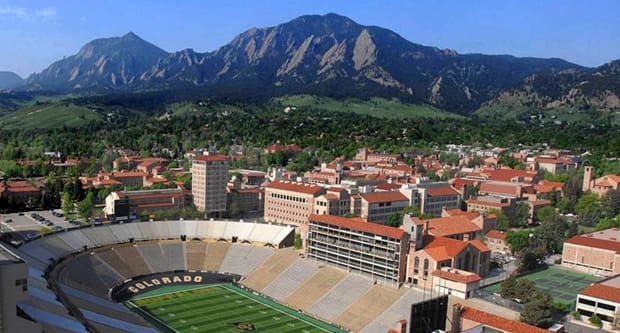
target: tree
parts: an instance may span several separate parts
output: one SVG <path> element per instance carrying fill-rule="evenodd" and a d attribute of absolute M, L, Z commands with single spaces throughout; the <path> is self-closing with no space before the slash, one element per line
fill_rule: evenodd
<path fill-rule="evenodd" d="M 67 214 L 72 212 L 73 210 L 73 203 L 71 199 L 71 196 L 69 192 L 63 192 L 62 199 L 62 210 Z"/>
<path fill-rule="evenodd" d="M 620 188 L 614 190 L 609 190 L 606 194 L 603 200 L 604 210 L 605 208 L 605 213 L 607 217 L 614 217 L 620 214 Z"/>
<path fill-rule="evenodd" d="M 573 237 L 579 234 L 578 225 L 579 224 L 575 221 L 573 221 L 568 223 L 568 227 L 566 237 L 569 238 Z"/>
<path fill-rule="evenodd" d="M 525 248 L 521 256 L 519 264 L 519 272 L 527 272 L 535 270 L 540 267 L 542 260 L 544 256 L 544 248 L 538 249 Z"/>
<path fill-rule="evenodd" d="M 298 232 L 297 234 L 296 232 L 294 240 L 294 245 L 295 249 L 301 249 L 302 247 L 302 241 L 301 236 Z"/>
<path fill-rule="evenodd" d="M 87 219 L 92 216 L 94 208 L 94 193 L 91 191 L 89 191 L 85 199 L 79 202 L 78 205 L 78 213 L 82 218 Z"/>
<path fill-rule="evenodd" d="M 551 206 L 545 206 L 536 210 L 536 220 L 544 223 L 550 220 L 556 216 L 557 216 L 557 213 L 555 208 Z"/>
<path fill-rule="evenodd" d="M 551 295 L 547 292 L 534 292 L 530 300 L 524 304 L 520 319 L 524 322 L 538 327 L 545 328 L 549 327 L 553 322 L 552 312 L 553 306 L 553 300 Z"/>
<path fill-rule="evenodd" d="M 529 205 L 525 202 L 517 202 L 516 204 L 511 206 L 507 209 L 505 213 L 511 227 L 521 227 L 526 225 L 529 215 Z"/>
<path fill-rule="evenodd" d="M 511 248 L 514 253 L 519 253 L 524 249 L 529 246 L 530 232 L 526 230 L 519 231 L 508 231 L 506 238 L 506 242 L 510 245 Z"/>
<path fill-rule="evenodd" d="M 501 282 L 501 290 L 500 292 L 502 297 L 506 299 L 511 299 L 517 298 L 516 295 L 517 291 L 516 288 L 517 284 L 517 280 L 515 275 L 510 275 L 508 278 Z"/>
<path fill-rule="evenodd" d="M 401 213 L 395 212 L 397 213 L 393 213 L 387 217 L 387 225 L 392 227 L 396 227 L 397 228 L 401 226 L 403 222 L 403 213 Z"/>
<path fill-rule="evenodd" d="M 565 218 L 558 216 L 554 211 L 554 215 L 550 216 L 542 225 L 537 228 L 536 233 L 542 244 L 548 253 L 553 254 L 557 253 L 561 253 L 563 241 L 565 237 L 565 234 L 569 226 Z"/>
<path fill-rule="evenodd" d="M 515 298 L 519 299 L 524 303 L 529 302 L 537 291 L 536 287 L 534 282 L 525 278 L 517 280 L 515 287 Z"/>
<path fill-rule="evenodd" d="M 578 215 L 578 219 L 580 224 L 586 226 L 593 226 L 597 224 L 603 215 L 603 207 L 600 199 L 597 194 L 592 193 L 588 193 L 580 198 L 577 203 L 575 207 L 575 211 Z"/>

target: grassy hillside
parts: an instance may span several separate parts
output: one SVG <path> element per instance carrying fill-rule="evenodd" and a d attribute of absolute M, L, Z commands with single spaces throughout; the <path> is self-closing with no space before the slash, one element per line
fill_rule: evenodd
<path fill-rule="evenodd" d="M 367 101 L 355 99 L 337 100 L 325 97 L 321 97 L 310 95 L 294 95 L 275 98 L 274 102 L 278 103 L 284 107 L 289 106 L 295 106 L 300 112 L 311 108 L 337 112 L 350 112 L 382 118 L 394 119 L 411 118 L 435 118 L 439 119 L 454 118 L 463 118 L 462 116 L 441 110 L 428 105 L 421 105 L 405 104 L 396 99 L 389 99 L 374 97 Z"/>
<path fill-rule="evenodd" d="M 35 104 L 24 107 L 15 112 L 4 116 L 0 118 L 0 127 L 7 129 L 38 128 L 58 128 L 63 126 L 72 127 L 79 127 L 87 124 L 93 121 L 97 122 L 102 121 L 102 116 L 96 112 L 87 107 L 66 103 L 35 103 Z"/>

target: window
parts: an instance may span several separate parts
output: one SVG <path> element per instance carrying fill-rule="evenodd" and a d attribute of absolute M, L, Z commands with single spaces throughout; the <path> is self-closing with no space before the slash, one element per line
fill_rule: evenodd
<path fill-rule="evenodd" d="M 425 281 L 428 275 L 429 261 L 428 259 L 424 259 L 424 271 L 423 273 Z"/>
<path fill-rule="evenodd" d="M 615 306 L 608 304 L 599 302 L 598 305 L 599 308 L 612 311 L 615 311 Z"/>
<path fill-rule="evenodd" d="M 592 306 L 595 306 L 596 302 L 594 301 L 582 298 L 579 298 L 578 301 L 578 303 L 584 304 Z"/>
<path fill-rule="evenodd" d="M 414 274 L 418 274 L 419 270 L 419 261 L 420 261 L 418 256 L 416 256 L 414 262 Z"/>

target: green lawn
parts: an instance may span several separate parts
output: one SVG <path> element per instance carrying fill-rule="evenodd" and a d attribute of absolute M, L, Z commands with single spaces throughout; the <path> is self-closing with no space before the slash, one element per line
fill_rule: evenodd
<path fill-rule="evenodd" d="M 55 103 L 45 103 L 39 105 L 35 104 L 27 106 L 15 112 L 0 118 L 0 127 L 7 129 L 38 128 L 42 129 L 59 128 L 63 126 L 72 127 L 78 127 L 83 126 L 93 121 L 98 122 L 102 121 L 102 116 L 96 112 L 87 107 L 61 102 Z"/>
<path fill-rule="evenodd" d="M 337 112 L 350 112 L 382 118 L 397 119 L 410 118 L 465 119 L 462 116 L 441 110 L 429 105 L 422 105 L 406 104 L 396 99 L 389 99 L 374 97 L 367 101 L 357 99 L 337 100 L 331 98 L 308 95 L 293 95 L 276 98 L 275 101 L 284 106 L 294 106 L 300 111 L 311 108 Z"/>
<path fill-rule="evenodd" d="M 571 303 L 575 301 L 577 293 L 582 289 L 588 286 L 592 283 L 599 281 L 601 278 L 586 274 L 571 271 L 553 267 L 533 273 L 520 276 L 516 279 L 528 279 L 534 282 L 538 290 L 547 291 L 553 296 L 554 301 L 565 303 Z M 495 293 L 500 293 L 501 288 L 501 284 L 499 283 L 484 288 L 484 290 Z"/>
<path fill-rule="evenodd" d="M 227 284 L 195 287 L 182 286 L 164 287 L 137 297 L 124 304 L 164 332 L 228 332 L 232 333 L 250 330 L 256 332 L 303 332 L 307 333 L 322 332 L 344 332 L 325 323 L 298 313 L 288 308 L 265 299 L 243 289 Z"/>

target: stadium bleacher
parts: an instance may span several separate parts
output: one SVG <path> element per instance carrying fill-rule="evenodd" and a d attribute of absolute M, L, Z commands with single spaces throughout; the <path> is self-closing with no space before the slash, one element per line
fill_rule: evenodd
<path fill-rule="evenodd" d="M 283 301 L 293 308 L 307 311 L 309 307 L 338 284 L 348 274 L 343 270 L 328 266 L 323 266 L 318 271 L 302 284 Z"/>
<path fill-rule="evenodd" d="M 191 241 L 183 243 L 184 249 L 186 264 L 187 269 L 194 271 L 202 270 L 204 258 L 206 253 L 207 243 L 196 241 Z"/>
<path fill-rule="evenodd" d="M 407 289 L 404 295 L 390 305 L 388 309 L 379 315 L 369 324 L 365 326 L 360 332 L 363 333 L 386 332 L 393 327 L 395 323 L 404 318 L 408 318 L 410 310 L 412 304 L 418 303 L 425 300 L 424 292 L 418 289 L 412 288 L 408 290 Z"/>
<path fill-rule="evenodd" d="M 161 243 L 160 246 L 162 250 L 163 255 L 163 259 L 166 267 L 168 271 L 186 270 L 185 261 L 185 256 L 183 244 L 178 242 L 171 242 L 169 243 Z"/>
<path fill-rule="evenodd" d="M 325 295 L 307 309 L 309 312 L 315 314 L 319 317 L 324 319 L 330 321 L 352 304 L 360 297 L 367 292 L 373 285 L 373 281 L 361 275 L 349 274 L 338 284 Z"/>
<path fill-rule="evenodd" d="M 269 256 L 273 254 L 274 249 L 267 247 L 258 247 L 245 244 L 231 244 L 223 261 L 220 267 L 220 271 L 237 274 L 243 276 L 247 275 L 266 260 Z"/>
<path fill-rule="evenodd" d="M 94 252 L 101 260 L 105 262 L 123 277 L 123 279 L 128 279 L 132 277 L 134 273 L 133 274 L 132 268 L 127 265 L 118 255 L 116 251 L 112 249 L 105 249 Z"/>
<path fill-rule="evenodd" d="M 203 261 L 202 270 L 209 271 L 219 271 L 222 263 L 230 246 L 230 243 L 218 242 L 214 242 L 212 243 L 208 243 L 207 246 L 206 256 L 205 256 Z"/>
<path fill-rule="evenodd" d="M 297 258 L 290 266 L 276 277 L 263 291 L 263 293 L 275 299 L 282 301 L 299 287 L 304 282 L 312 276 L 319 268 L 319 263 L 314 262 Z"/>
<path fill-rule="evenodd" d="M 140 254 L 141 254 L 145 261 L 151 272 L 163 272 L 167 271 L 167 266 L 163 254 L 162 249 L 159 243 L 149 243 L 147 244 L 141 244 L 134 246 Z"/>
<path fill-rule="evenodd" d="M 354 302 L 343 312 L 332 320 L 339 325 L 345 326 L 355 331 L 361 330 L 364 326 L 368 325 L 371 321 L 382 313 L 392 304 L 405 293 L 405 289 L 399 289 L 391 288 L 379 285 L 375 285 Z"/>
<path fill-rule="evenodd" d="M 297 259 L 298 255 L 294 250 L 288 248 L 277 251 L 271 256 L 259 267 L 245 278 L 242 283 L 252 289 L 259 291 L 261 291 L 267 287 L 270 283 L 293 263 Z"/>

